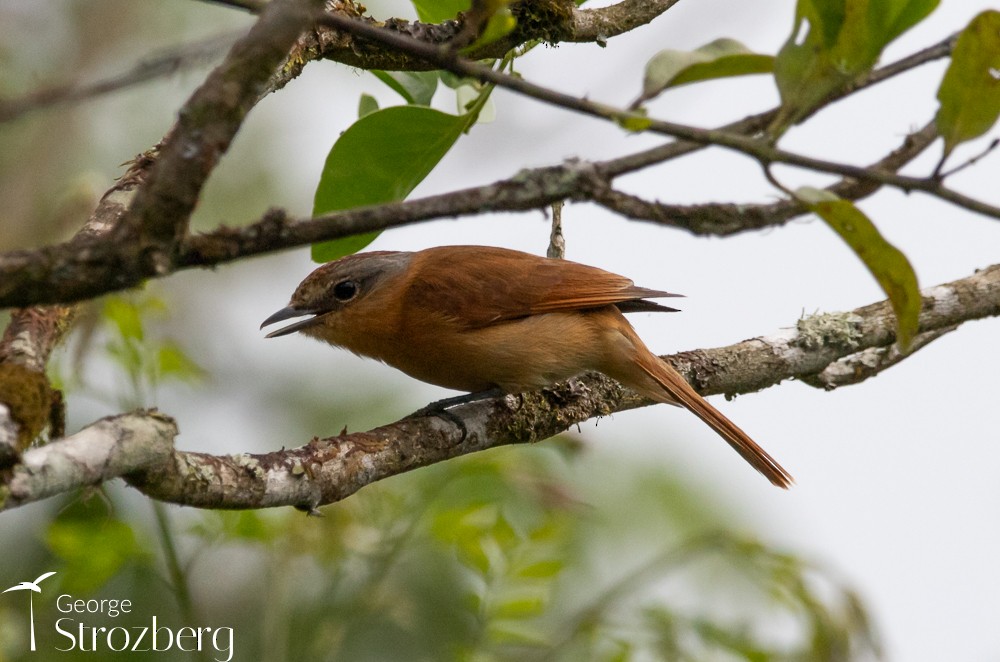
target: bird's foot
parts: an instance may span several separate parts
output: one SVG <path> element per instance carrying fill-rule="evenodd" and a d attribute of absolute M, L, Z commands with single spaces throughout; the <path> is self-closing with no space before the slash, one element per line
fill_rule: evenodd
<path fill-rule="evenodd" d="M 442 399 L 431 403 L 406 416 L 404 420 L 431 416 L 435 416 L 453 424 L 461 431 L 460 443 L 465 441 L 468 431 L 464 421 L 448 409 L 457 406 L 501 396 L 503 392 L 497 388 L 486 390 Z"/>

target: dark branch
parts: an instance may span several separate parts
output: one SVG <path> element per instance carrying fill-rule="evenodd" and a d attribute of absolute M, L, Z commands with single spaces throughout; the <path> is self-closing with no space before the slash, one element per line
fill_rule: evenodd
<path fill-rule="evenodd" d="M 140 272 L 159 273 L 168 271 L 178 242 L 186 235 L 190 216 L 199 198 L 203 185 L 241 126 L 247 113 L 259 100 L 276 69 L 283 63 L 295 41 L 311 22 L 313 14 L 311 10 L 320 0 L 275 0 L 269 3 L 247 35 L 236 43 L 220 66 L 216 68 L 180 110 L 178 122 L 163 141 L 156 158 L 126 215 L 125 224 L 137 239 Z"/>
<path fill-rule="evenodd" d="M 261 12 L 271 0 L 200 0 L 208 3 L 217 4 L 233 8 L 244 10 L 255 14 Z"/>
<path fill-rule="evenodd" d="M 581 177 L 583 166 L 571 164 L 527 171 L 507 181 L 430 198 L 374 208 L 359 209 L 302 221 L 288 220 L 282 211 L 273 211 L 260 221 L 237 230 L 224 228 L 179 244 L 171 262 L 160 262 L 155 271 L 137 255 L 134 242 L 80 240 L 35 251 L 12 251 L 0 256 L 0 307 L 23 306 L 38 303 L 71 302 L 131 287 L 147 278 L 161 276 L 174 269 L 210 265 L 356 233 L 433 219 L 475 214 L 490 211 L 521 211 L 544 208 L 558 199 L 590 199 L 609 190 L 610 179 L 702 149 L 706 144 L 679 140 L 641 152 L 592 165 L 597 177 Z M 865 84 L 872 84 L 948 53 L 948 40 L 874 72 Z M 774 119 L 774 109 L 719 128 L 716 134 L 756 136 Z M 140 182 L 154 160 L 148 156 L 128 176 Z M 734 231 L 731 218 L 717 222 L 727 232 Z M 626 205 L 606 198 L 606 202 L 626 213 Z M 854 186 L 872 185 L 871 178 L 859 178 Z M 653 216 L 650 212 L 633 209 L 638 218 Z M 777 218 L 787 211 L 776 209 Z M 744 222 L 751 225 L 754 219 L 746 218 Z"/>
<path fill-rule="evenodd" d="M 468 54 L 471 60 L 499 58 L 512 49 L 539 41 L 555 44 L 562 42 L 593 42 L 603 45 L 606 40 L 645 25 L 675 4 L 678 0 L 625 0 L 609 7 L 581 10 L 570 0 L 522 0 L 509 5 L 517 23 L 513 33 Z M 435 68 L 435 64 L 419 54 L 384 42 L 357 37 L 355 32 L 321 28 L 316 34 L 306 37 L 301 43 L 301 60 L 288 70 L 279 85 L 298 75 L 307 60 L 326 59 L 364 69 L 402 70 L 419 71 Z M 340 16 L 349 17 L 376 30 L 407 37 L 432 49 L 445 50 L 444 46 L 452 46 L 468 32 L 464 13 L 437 25 L 392 18 L 380 22 L 361 14 L 362 7 L 356 3 L 340 2 L 336 10 Z"/>
<path fill-rule="evenodd" d="M 609 188 L 594 191 L 593 201 L 630 219 L 650 221 L 661 225 L 685 229 L 696 235 L 726 236 L 742 232 L 779 226 L 795 218 L 812 213 L 797 200 L 787 199 L 769 204 L 716 203 L 693 205 L 673 205 L 647 200 Z M 922 129 L 907 136 L 902 145 L 882 159 L 866 167 L 867 171 L 895 172 L 921 154 L 938 136 L 935 123 L 931 122 Z M 859 200 L 871 195 L 880 189 L 879 185 L 869 180 L 859 180 L 847 178 L 825 189 L 845 200 Z"/>
<path fill-rule="evenodd" d="M 775 147 L 768 141 L 730 133 L 726 131 L 706 129 L 650 118 L 643 114 L 576 97 L 534 84 L 521 77 L 512 76 L 460 57 L 448 50 L 443 50 L 404 35 L 392 33 L 366 23 L 336 14 L 327 14 L 322 20 L 333 26 L 424 59 L 437 67 L 501 87 L 540 101 L 590 116 L 615 122 L 624 126 L 641 127 L 645 131 L 661 134 L 696 144 L 720 146 L 749 156 L 764 165 L 780 163 L 815 171 L 834 174 L 894 187 L 906 192 L 921 191 L 982 215 L 1000 219 L 1000 208 L 947 188 L 937 177 L 921 178 L 868 170 L 863 167 L 805 156 Z"/>
<path fill-rule="evenodd" d="M 665 12 L 678 2 L 678 0 L 623 0 L 611 6 L 594 9 L 578 9 L 574 11 L 572 35 L 569 40 L 577 42 L 596 42 L 600 44 L 612 37 L 628 32 L 648 23 Z"/>
<path fill-rule="evenodd" d="M 674 143 L 638 154 L 598 163 L 573 162 L 525 171 L 503 181 L 415 200 L 353 209 L 309 219 L 289 219 L 282 210 L 272 210 L 259 221 L 240 228 L 222 228 L 207 234 L 191 236 L 180 243 L 172 260 L 160 274 L 126 273 L 130 244 L 118 244 L 101 239 L 60 245 L 35 251 L 19 251 L 0 255 L 0 306 L 22 306 L 37 303 L 68 302 L 131 286 L 132 278 L 159 276 L 174 270 L 215 265 L 321 241 L 436 219 L 500 212 L 522 212 L 544 208 L 560 200 L 595 200 L 624 214 L 640 218 L 654 217 L 658 211 L 633 206 L 608 188 L 615 173 L 628 172 L 638 164 L 649 165 L 670 158 L 689 148 L 685 144 Z M 714 231 L 730 233 L 753 226 L 755 219 L 760 228 L 779 224 L 802 210 L 791 202 L 760 206 L 759 210 L 750 204 L 742 218 L 726 217 L 726 205 L 705 206 L 691 228 L 712 223 L 711 213 L 716 215 Z M 901 147 L 876 164 L 876 171 L 898 167 L 932 139 L 931 130 L 925 128 L 910 138 Z M 836 193 L 861 196 L 876 186 L 870 181 L 846 181 L 832 187 Z M 733 125 L 753 132 L 767 117 L 766 113 Z M 684 217 L 666 217 L 665 223 L 683 227 Z"/>

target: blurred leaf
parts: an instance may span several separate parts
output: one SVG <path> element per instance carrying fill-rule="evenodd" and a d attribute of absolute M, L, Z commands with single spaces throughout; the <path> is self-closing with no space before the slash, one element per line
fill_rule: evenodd
<path fill-rule="evenodd" d="M 780 130 L 798 121 L 830 95 L 852 84 L 874 66 L 886 45 L 927 16 L 937 5 L 939 0 L 798 0 L 793 31 L 779 52 L 775 65 L 775 75 L 782 101 L 782 110 L 771 127 Z"/>
<path fill-rule="evenodd" d="M 481 33 L 474 42 L 461 51 L 467 53 L 495 42 L 513 31 L 518 23 L 508 7 L 509 1 L 502 1 L 495 3 L 499 6 L 490 16 Z"/>
<path fill-rule="evenodd" d="M 60 517 L 50 523 L 45 535 L 46 543 L 52 553 L 64 563 L 61 580 L 61 590 L 71 593 L 85 595 L 92 593 L 121 571 L 127 565 L 139 559 L 145 560 L 146 553 L 139 544 L 131 527 L 122 521 L 102 514 L 95 517 Z"/>
<path fill-rule="evenodd" d="M 172 341 L 168 340 L 162 343 L 156 352 L 156 368 L 159 378 L 174 378 L 180 381 L 192 382 L 203 378 L 206 374 L 203 368 L 193 361 L 183 350 L 179 345 Z"/>
<path fill-rule="evenodd" d="M 523 589 L 503 598 L 499 599 L 492 609 L 491 617 L 501 619 L 524 619 L 540 615 L 544 612 L 547 602 L 548 595 L 546 591 L 536 590 L 527 590 Z"/>
<path fill-rule="evenodd" d="M 417 12 L 420 21 L 427 23 L 440 23 L 446 20 L 455 19 L 460 12 L 470 9 L 470 0 L 412 0 L 413 5 Z"/>
<path fill-rule="evenodd" d="M 961 33 L 952 52 L 951 61 L 936 95 L 941 105 L 936 117 L 936 124 L 944 140 L 944 152 L 945 158 L 960 143 L 976 138 L 988 131 L 996 123 L 1000 110 L 1000 12 L 991 10 L 978 14 Z"/>
<path fill-rule="evenodd" d="M 108 337 L 103 346 L 104 352 L 127 379 L 113 381 L 114 388 L 108 391 L 97 391 L 103 397 L 114 397 L 121 408 L 132 408 L 149 405 L 147 401 L 162 382 L 168 380 L 194 382 L 205 376 L 205 371 L 191 359 L 177 342 L 146 333 L 145 324 L 149 316 L 167 317 L 167 306 L 164 300 L 145 290 L 137 293 L 109 298 L 104 303 L 102 321 L 108 323 Z M 87 389 L 88 385 L 82 383 L 82 388 Z"/>
<path fill-rule="evenodd" d="M 318 216 L 329 212 L 402 200 L 425 178 L 449 150 L 458 138 L 475 120 L 474 113 L 457 116 L 418 106 L 400 106 L 382 109 L 359 119 L 340 136 L 329 153 L 315 195 L 313 215 Z M 378 236 L 378 232 L 352 236 L 312 245 L 312 258 L 318 262 L 326 262 L 360 251 Z"/>
<path fill-rule="evenodd" d="M 506 621 L 502 623 L 491 623 L 488 629 L 488 635 L 493 642 L 504 645 L 529 646 L 537 647 L 544 646 L 547 642 L 536 628 L 529 627 L 522 623 L 514 621 Z"/>
<path fill-rule="evenodd" d="M 358 106 L 358 117 L 361 118 L 374 112 L 379 109 L 378 101 L 373 96 L 366 94 L 361 94 Z"/>
<path fill-rule="evenodd" d="M 918 330 L 920 312 L 922 303 L 917 278 L 906 256 L 886 240 L 871 221 L 850 201 L 842 200 L 824 190 L 805 187 L 796 190 L 796 196 L 831 227 L 846 242 L 874 276 L 889 298 L 897 319 L 897 338 L 900 348 L 905 351 Z"/>
<path fill-rule="evenodd" d="M 230 512 L 226 511 L 211 511 L 206 513 L 194 524 L 190 528 L 191 533 L 211 539 L 221 538 L 226 540 L 265 543 L 272 541 L 282 534 L 282 527 L 266 519 L 262 512 L 246 510 Z"/>
<path fill-rule="evenodd" d="M 519 568 L 516 573 L 519 577 L 539 579 L 550 579 L 555 576 L 564 568 L 565 564 L 561 559 L 550 559 L 541 561 Z"/>
<path fill-rule="evenodd" d="M 132 301 L 122 297 L 109 297 L 105 302 L 103 309 L 103 314 L 105 318 L 113 323 L 121 337 L 127 339 L 142 340 L 144 336 L 142 320 L 139 308 Z"/>
<path fill-rule="evenodd" d="M 633 104 L 633 108 L 652 98 L 669 88 L 704 80 L 773 72 L 775 57 L 754 53 L 740 42 L 732 39 L 722 38 L 691 51 L 681 51 L 670 49 L 662 50 L 651 58 L 646 66 L 641 96 Z"/>
<path fill-rule="evenodd" d="M 615 640 L 610 643 L 614 648 L 606 657 L 601 659 L 605 662 L 628 662 L 633 659 L 633 645 L 627 641 L 619 640 Z M 669 659 L 677 659 L 675 658 L 666 658 Z"/>
<path fill-rule="evenodd" d="M 443 70 L 438 72 L 440 82 L 447 87 L 454 89 L 465 85 L 478 83 L 478 79 L 468 77 L 460 76 L 449 71 Z"/>
<path fill-rule="evenodd" d="M 113 361 L 120 368 L 134 380 L 141 374 L 144 363 L 142 350 L 144 345 L 136 341 L 126 338 L 115 338 L 107 342 L 104 346 L 105 352 Z"/>
<path fill-rule="evenodd" d="M 750 633 L 733 628 L 720 627 L 718 623 L 701 618 L 692 620 L 692 626 L 705 643 L 749 662 L 766 662 L 774 657 L 770 651 L 761 647 Z M 826 659 L 837 659 L 835 658 L 822 658 Z"/>
<path fill-rule="evenodd" d="M 402 96 L 409 105 L 429 106 L 436 91 L 440 73 L 436 71 L 422 72 L 409 72 L 405 71 L 393 72 L 372 69 L 371 73 L 388 86 Z"/>
<path fill-rule="evenodd" d="M 641 114 L 633 114 L 627 115 L 620 115 L 615 117 L 615 122 L 622 128 L 631 132 L 641 132 L 647 130 L 652 123 L 651 119 Z"/>

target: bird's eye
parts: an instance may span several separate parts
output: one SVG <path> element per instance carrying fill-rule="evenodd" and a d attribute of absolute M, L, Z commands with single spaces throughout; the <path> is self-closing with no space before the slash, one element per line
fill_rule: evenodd
<path fill-rule="evenodd" d="M 350 280 L 346 280 L 338 283 L 334 286 L 333 291 L 334 296 L 340 301 L 347 301 L 353 298 L 357 294 L 358 286 L 356 282 Z"/>

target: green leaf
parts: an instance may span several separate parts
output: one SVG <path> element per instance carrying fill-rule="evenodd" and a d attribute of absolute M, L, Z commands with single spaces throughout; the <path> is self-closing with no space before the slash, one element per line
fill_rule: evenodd
<path fill-rule="evenodd" d="M 775 57 L 753 53 L 743 44 L 735 40 L 724 38 L 711 42 L 692 51 L 664 50 L 653 56 L 646 65 L 642 94 L 633 106 L 638 105 L 658 95 L 665 89 L 703 80 L 773 72 Z"/>
<path fill-rule="evenodd" d="M 129 525 L 120 520 L 107 518 L 102 521 L 90 519 L 79 519 L 74 517 L 54 520 L 45 534 L 47 546 L 65 565 L 60 589 L 68 592 L 86 595 L 96 590 L 117 574 L 129 563 L 146 556 Z"/>
<path fill-rule="evenodd" d="M 130 301 L 119 297 L 113 297 L 106 300 L 103 310 L 104 316 L 114 324 L 118 331 L 121 338 L 141 341 L 144 336 L 143 326 L 139 308 Z"/>
<path fill-rule="evenodd" d="M 358 113 L 359 119 L 374 112 L 379 109 L 378 101 L 372 96 L 364 93 L 359 98 Z"/>
<path fill-rule="evenodd" d="M 445 70 L 438 71 L 441 83 L 450 88 L 455 89 L 465 85 L 474 84 L 478 84 L 478 80 L 474 78 L 461 76 Z"/>
<path fill-rule="evenodd" d="M 652 119 L 641 114 L 630 114 L 628 115 L 619 115 L 615 116 L 614 121 L 622 128 L 628 131 L 637 133 L 647 130 L 652 123 Z"/>
<path fill-rule="evenodd" d="M 481 86 L 475 83 L 458 86 L 455 90 L 455 95 L 457 111 L 462 114 L 472 111 L 479 105 L 478 115 L 475 121 L 480 124 L 494 122 L 496 115 L 496 110 L 491 98 L 486 100 L 486 104 L 480 104 L 479 101 L 483 92 Z"/>
<path fill-rule="evenodd" d="M 167 377 L 189 382 L 197 381 L 205 376 L 205 370 L 189 357 L 177 343 L 167 340 L 156 351 L 156 372 L 160 378 Z"/>
<path fill-rule="evenodd" d="M 318 216 L 329 212 L 402 200 L 427 176 L 474 120 L 475 113 L 457 116 L 420 106 L 399 106 L 379 110 L 358 120 L 342 134 L 331 149 L 323 169 L 314 199 L 313 215 Z M 313 245 L 312 258 L 319 263 L 334 260 L 362 249 L 377 237 L 379 233 L 368 233 Z"/>
<path fill-rule="evenodd" d="M 516 572 L 517 576 L 525 578 L 544 579 L 550 579 L 560 573 L 566 564 L 560 559 L 553 559 L 540 561 L 518 568 Z"/>
<path fill-rule="evenodd" d="M 522 647 L 546 647 L 551 643 L 545 639 L 544 633 L 538 631 L 536 625 L 514 621 L 506 621 L 502 623 L 491 622 L 487 626 L 487 633 L 491 641 L 499 645 Z"/>
<path fill-rule="evenodd" d="M 462 50 L 463 53 L 472 51 L 495 42 L 513 31 L 517 24 L 516 20 L 509 8 L 504 4 L 498 8 L 496 12 L 491 15 L 478 38 L 470 45 Z"/>
<path fill-rule="evenodd" d="M 440 73 L 435 71 L 423 72 L 390 72 L 378 70 L 372 70 L 373 75 L 403 97 L 408 104 L 429 106 L 436 91 Z"/>
<path fill-rule="evenodd" d="M 469 10 L 470 6 L 470 0 L 412 0 L 413 5 L 417 12 L 420 21 L 427 23 L 440 23 L 446 20 L 453 19 L 461 12 Z"/>
<path fill-rule="evenodd" d="M 918 0 L 898 1 L 887 3 L 885 9 L 887 9 L 886 20 L 884 24 L 885 33 L 884 38 L 886 44 L 890 43 L 907 30 L 921 21 L 937 7 L 939 0 Z"/>
<path fill-rule="evenodd" d="M 276 525 L 274 519 L 267 517 L 262 512 L 249 510 L 247 511 L 210 511 L 203 514 L 203 518 L 191 526 L 189 530 L 194 535 L 209 539 L 216 539 L 220 538 L 235 541 L 266 543 L 276 539 L 282 534 L 280 526 Z"/>
<path fill-rule="evenodd" d="M 798 0 L 793 30 L 777 57 L 774 67 L 776 81 L 782 100 L 782 111 L 772 126 L 772 133 L 798 121 L 831 95 L 854 83 L 874 66 L 884 48 L 897 37 L 927 16 L 937 5 L 940 0 Z"/>
<path fill-rule="evenodd" d="M 490 616 L 499 619 L 526 619 L 540 615 L 544 612 L 547 602 L 547 592 L 544 587 L 534 590 L 521 589 L 509 596 L 498 599 L 492 607 Z"/>
<path fill-rule="evenodd" d="M 849 201 L 843 200 L 825 190 L 803 187 L 795 192 L 797 198 L 818 215 L 846 242 L 874 276 L 889 298 L 897 319 L 897 338 L 900 348 L 905 351 L 918 331 L 921 300 L 916 274 L 905 255 L 886 240 L 868 217 Z"/>
<path fill-rule="evenodd" d="M 960 143 L 976 138 L 985 133 L 995 124 L 1000 113 L 1000 11 L 988 10 L 977 15 L 961 33 L 953 50 L 950 64 L 945 74 L 937 94 L 941 105 L 936 117 L 936 124 L 944 140 L 944 151 L 945 157 Z"/>

